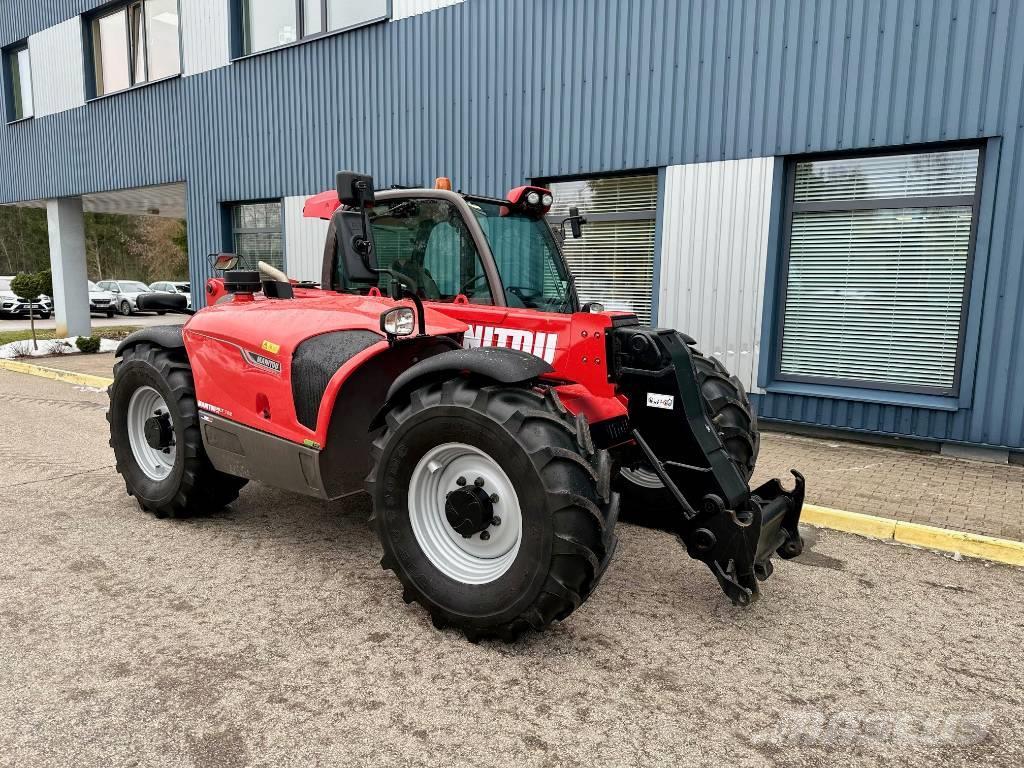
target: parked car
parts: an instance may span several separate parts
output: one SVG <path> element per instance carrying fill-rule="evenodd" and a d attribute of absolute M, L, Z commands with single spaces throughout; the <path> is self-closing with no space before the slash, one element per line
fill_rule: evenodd
<path fill-rule="evenodd" d="M 165 281 L 151 283 L 150 287 L 151 291 L 163 293 L 175 293 L 185 295 L 187 302 L 187 307 L 192 309 L 191 290 L 191 286 L 189 282 Z"/>
<path fill-rule="evenodd" d="M 112 318 L 117 310 L 115 300 L 113 295 L 110 291 L 104 290 L 90 280 L 88 284 L 90 307 L 90 314 L 105 314 L 108 318 Z"/>
<path fill-rule="evenodd" d="M 98 281 L 97 285 L 100 290 L 109 291 L 113 296 L 116 310 L 122 315 L 129 315 L 137 311 L 136 301 L 139 295 L 153 292 L 150 287 L 140 281 L 120 280 Z M 167 313 L 161 311 L 157 313 L 162 315 Z"/>
<path fill-rule="evenodd" d="M 34 312 L 35 316 L 42 319 L 47 319 L 52 315 L 53 309 L 52 298 L 42 295 L 38 296 L 34 301 L 30 302 L 16 295 L 11 289 L 11 281 L 15 278 L 11 276 L 0 276 L 0 316 L 28 316 L 31 308 Z"/>

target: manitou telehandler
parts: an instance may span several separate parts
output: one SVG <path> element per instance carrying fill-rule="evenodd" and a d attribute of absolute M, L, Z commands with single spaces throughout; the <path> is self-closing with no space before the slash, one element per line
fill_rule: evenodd
<path fill-rule="evenodd" d="M 681 332 L 642 326 L 634 315 L 581 304 L 547 216 L 553 201 L 548 189 L 520 186 L 503 199 L 457 193 L 445 188 L 375 191 L 371 177 L 342 171 L 335 190 L 309 199 L 305 214 L 330 220 L 320 286 L 297 283 L 273 268 L 239 269 L 237 256 L 220 254 L 215 265 L 223 274 L 207 282 L 207 304 L 182 326 L 147 328 L 120 344 L 108 415 L 117 468 L 140 507 L 164 518 L 214 511 L 235 500 L 248 479 L 326 500 L 368 491 L 385 567 L 399 576 L 406 601 L 419 601 L 439 627 L 456 626 L 472 640 L 493 635 L 509 641 L 528 628 L 540 630 L 572 613 L 593 591 L 614 555 L 619 502 L 658 511 L 694 557 L 706 563 L 734 604 L 748 605 L 772 571 L 771 555 L 792 559 L 803 549 L 798 529 L 805 484 L 797 472 L 793 491 L 773 480 L 752 491 L 747 486 L 759 449 L 756 423 L 741 383 Z M 175 294 L 142 296 L 143 308 L 190 313 Z M 578 237 L 584 219 L 573 209 L 563 223 Z"/>

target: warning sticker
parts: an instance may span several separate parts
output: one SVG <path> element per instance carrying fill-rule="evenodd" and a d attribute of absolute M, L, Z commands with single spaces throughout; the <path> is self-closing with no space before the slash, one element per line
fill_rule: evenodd
<path fill-rule="evenodd" d="M 649 407 L 669 410 L 673 410 L 674 406 L 674 396 L 656 393 L 647 393 L 647 406 Z"/>

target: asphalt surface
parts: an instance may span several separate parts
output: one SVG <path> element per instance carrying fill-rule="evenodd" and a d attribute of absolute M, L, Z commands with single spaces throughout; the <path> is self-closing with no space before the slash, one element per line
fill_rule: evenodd
<path fill-rule="evenodd" d="M 455 632 L 437 632 L 419 608 L 403 604 L 397 580 L 377 566 L 380 550 L 367 522 L 367 500 L 323 504 L 250 484 L 230 511 L 191 522 L 159 521 L 139 511 L 125 494 L 106 443 L 105 394 L 0 370 L 0 766 L 621 765 L 643 766 L 720 764 L 749 766 L 1024 765 L 1024 570 L 968 561 L 826 531 L 809 531 L 810 548 L 800 560 L 779 565 L 760 602 L 745 611 L 730 606 L 703 565 L 687 558 L 671 535 L 622 524 L 618 554 L 596 595 L 565 623 L 509 646 L 494 642 L 471 645 Z"/>
<path fill-rule="evenodd" d="M 119 326 L 131 326 L 146 327 L 169 324 L 181 324 L 185 318 L 180 315 L 135 314 L 128 316 L 116 315 L 112 318 L 95 314 L 91 318 L 91 324 L 94 329 L 99 328 Z M 11 317 L 0 317 L 0 331 L 30 330 L 30 322 L 29 318 Z M 35 328 L 52 330 L 56 328 L 56 318 L 52 316 L 48 320 L 36 319 Z"/>

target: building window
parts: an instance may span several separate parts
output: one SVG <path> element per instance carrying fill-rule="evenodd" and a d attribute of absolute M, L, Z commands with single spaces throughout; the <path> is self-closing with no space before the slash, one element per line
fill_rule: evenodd
<path fill-rule="evenodd" d="M 363 0 L 356 2 L 349 0 L 237 0 L 241 24 L 241 48 L 239 56 L 260 52 L 300 41 L 384 20 L 389 17 L 389 0 Z"/>
<path fill-rule="evenodd" d="M 8 121 L 15 121 L 32 117 L 34 113 L 31 74 L 30 54 L 27 45 L 23 44 L 13 46 L 4 52 L 4 76 L 7 87 L 7 113 Z"/>
<path fill-rule="evenodd" d="M 279 201 L 237 204 L 231 206 L 231 220 L 234 251 L 248 268 L 255 269 L 258 261 L 263 261 L 283 271 L 285 267 L 282 227 L 282 205 Z"/>
<path fill-rule="evenodd" d="M 968 279 L 977 209 L 981 152 L 977 147 L 950 150 L 825 159 L 798 160 L 790 165 L 791 212 L 784 283 L 782 340 L 778 367 L 779 379 L 836 383 L 952 395 L 957 392 Z"/>
<path fill-rule="evenodd" d="M 554 204 L 548 216 L 557 237 L 561 235 L 561 223 L 571 207 L 578 207 L 587 220 L 581 239 L 568 238 L 563 241 L 564 255 L 575 278 L 575 285 L 580 302 L 601 302 L 606 309 L 634 312 L 643 323 L 651 322 L 657 199 L 657 175 L 647 174 L 568 181 L 550 181 L 541 183 L 553 191 Z"/>
<path fill-rule="evenodd" d="M 95 95 L 99 96 L 125 90 L 138 85 L 179 75 L 181 71 L 178 6 L 176 0 L 138 0 L 92 18 L 89 23 L 95 81 Z"/>

